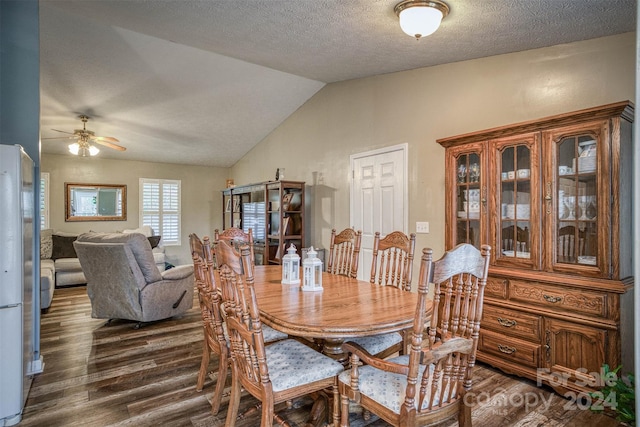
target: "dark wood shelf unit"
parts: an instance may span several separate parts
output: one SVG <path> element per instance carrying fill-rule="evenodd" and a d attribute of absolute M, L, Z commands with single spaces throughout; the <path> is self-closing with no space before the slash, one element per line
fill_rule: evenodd
<path fill-rule="evenodd" d="M 294 243 L 300 256 L 305 243 L 305 182 L 291 181 L 281 180 L 235 186 L 222 190 L 223 204 L 223 228 L 236 227 L 246 231 L 252 227 L 255 244 L 254 249 L 257 265 L 279 264 L 290 243 Z M 286 223 L 287 230 L 283 230 L 281 225 Z M 293 205 L 295 209 L 285 209 Z"/>

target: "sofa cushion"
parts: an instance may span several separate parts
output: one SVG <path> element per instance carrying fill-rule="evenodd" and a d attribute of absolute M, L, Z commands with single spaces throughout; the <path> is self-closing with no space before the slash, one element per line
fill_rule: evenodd
<path fill-rule="evenodd" d="M 55 276 L 52 265 L 51 268 L 41 267 L 40 286 L 40 308 L 44 310 L 48 309 L 50 307 L 55 287 Z"/>
<path fill-rule="evenodd" d="M 53 244 L 52 253 L 50 258 L 54 260 L 61 258 L 77 258 L 77 256 L 73 244 L 77 237 L 77 235 L 70 236 L 64 235 L 53 234 L 52 239 Z"/>
<path fill-rule="evenodd" d="M 55 265 L 53 260 L 49 259 L 41 259 L 40 265 L 41 275 L 48 274 L 49 274 L 50 271 L 52 274 L 55 274 Z"/>
<path fill-rule="evenodd" d="M 66 272 L 56 272 L 56 276 L 55 283 L 56 288 L 68 286 L 73 286 L 87 283 L 87 281 L 83 271 L 70 272 Z"/>
<path fill-rule="evenodd" d="M 78 258 L 60 258 L 55 260 L 55 271 L 59 274 L 66 272 L 81 272 L 82 270 L 80 263 Z"/>
<path fill-rule="evenodd" d="M 136 229 L 126 229 L 121 232 L 127 234 L 132 233 L 140 233 L 146 236 L 147 237 L 149 237 L 153 235 L 153 230 L 150 226 L 146 225 L 148 226 L 143 226 Z"/>
<path fill-rule="evenodd" d="M 45 229 L 40 231 L 40 255 L 41 259 L 50 259 L 52 255 L 53 241 L 53 229 Z"/>
<path fill-rule="evenodd" d="M 148 240 L 142 233 L 90 233 L 81 234 L 78 238 L 77 242 L 104 243 L 123 243 L 128 245 L 143 274 L 146 283 L 152 283 L 162 280 L 162 276 L 155 263 L 154 257 Z"/>

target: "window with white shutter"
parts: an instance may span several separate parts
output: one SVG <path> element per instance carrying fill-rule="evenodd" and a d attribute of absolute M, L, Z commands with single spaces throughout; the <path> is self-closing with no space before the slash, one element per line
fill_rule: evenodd
<path fill-rule="evenodd" d="M 41 230 L 49 228 L 49 186 L 50 178 L 49 173 L 44 173 L 40 174 L 40 212 L 40 226 Z"/>
<path fill-rule="evenodd" d="M 140 178 L 140 226 L 148 225 L 153 229 L 156 234 L 162 236 L 162 242 L 165 246 L 174 245 L 180 245 L 181 213 L 180 207 L 181 203 L 181 181 L 177 180 L 168 180 Z"/>

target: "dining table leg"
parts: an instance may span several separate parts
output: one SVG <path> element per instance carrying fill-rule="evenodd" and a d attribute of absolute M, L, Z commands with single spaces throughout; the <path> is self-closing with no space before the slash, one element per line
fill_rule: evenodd
<path fill-rule="evenodd" d="M 333 419 L 334 410 L 339 410 L 339 398 L 336 398 L 337 387 L 335 385 L 333 390 L 328 389 L 320 392 L 313 393 L 312 396 L 315 401 L 310 412 L 310 415 L 304 427 L 315 427 L 328 425 L 329 426 L 337 426 L 338 419 Z M 320 340 L 314 340 L 316 345 L 321 344 L 321 349 L 322 353 L 340 362 L 346 367 L 349 361 L 348 356 L 342 349 L 344 339 L 338 338 L 327 338 Z"/>
<path fill-rule="evenodd" d="M 340 338 L 325 338 L 324 341 L 324 345 L 321 351 L 326 355 L 342 363 L 346 367 L 348 363 L 348 355 L 343 351 L 342 346 L 344 339 Z"/>

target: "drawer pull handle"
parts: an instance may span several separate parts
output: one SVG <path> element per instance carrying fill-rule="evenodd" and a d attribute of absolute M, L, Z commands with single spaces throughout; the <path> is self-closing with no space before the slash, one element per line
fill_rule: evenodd
<path fill-rule="evenodd" d="M 498 348 L 500 352 L 507 354 L 512 354 L 516 352 L 516 348 L 500 344 L 498 344 Z"/>
<path fill-rule="evenodd" d="M 554 296 L 552 296 L 544 294 L 543 297 L 545 300 L 551 303 L 556 303 L 562 301 L 562 297 Z"/>
<path fill-rule="evenodd" d="M 504 319 L 500 317 L 498 317 L 497 320 L 500 325 L 508 328 L 513 327 L 517 325 L 517 321 L 509 319 Z"/>

